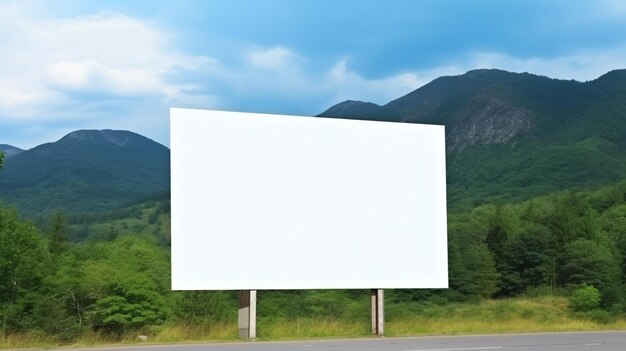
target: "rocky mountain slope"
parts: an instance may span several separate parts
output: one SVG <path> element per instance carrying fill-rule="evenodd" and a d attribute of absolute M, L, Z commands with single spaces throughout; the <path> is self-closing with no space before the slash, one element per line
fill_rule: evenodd
<path fill-rule="evenodd" d="M 487 201 L 519 200 L 562 189 L 601 185 L 617 181 L 626 175 L 626 70 L 614 70 L 590 82 L 558 80 L 526 73 L 513 73 L 500 70 L 475 70 L 459 76 L 441 77 L 406 95 L 381 106 L 366 102 L 346 101 L 329 108 L 318 116 L 325 117 L 348 118 L 445 125 L 448 156 L 448 178 L 449 204 L 453 209 L 471 207 Z"/>

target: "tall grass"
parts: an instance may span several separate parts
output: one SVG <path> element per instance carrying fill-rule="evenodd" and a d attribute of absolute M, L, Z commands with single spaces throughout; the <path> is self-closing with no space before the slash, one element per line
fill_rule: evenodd
<path fill-rule="evenodd" d="M 435 304 L 405 303 L 387 304 L 385 334 L 391 336 L 445 335 L 464 334 L 533 332 L 604 330 L 626 329 L 626 319 L 620 318 L 600 321 L 576 316 L 570 312 L 566 297 L 558 297 L 542 296 L 530 298 L 517 298 L 498 300 L 489 300 L 471 303 L 461 303 Z M 222 342 L 238 340 L 236 320 L 228 322 L 176 323 L 113 337 L 95 332 L 87 332 L 71 344 L 75 346 L 138 343 L 137 335 L 144 334 L 149 336 L 148 343 L 193 342 Z M 363 337 L 370 334 L 369 315 L 364 315 L 352 319 L 330 318 L 289 318 L 285 317 L 273 318 L 267 317 L 259 318 L 257 330 L 258 340 L 277 340 L 332 337 Z M 32 332 L 28 333 L 8 335 L 0 338 L 0 348 L 23 348 L 32 347 L 47 348 L 62 345 L 59 341 L 42 333 Z"/>
<path fill-rule="evenodd" d="M 386 328 L 386 333 L 391 336 L 405 336 L 412 335 L 502 333 L 525 332 L 572 331 L 612 329 L 624 329 L 626 325 L 626 320 L 619 318 L 606 322 L 574 317 L 569 310 L 566 297 L 540 297 L 538 298 L 521 298 L 501 300 L 487 300 L 472 304 L 450 304 L 439 306 L 424 306 L 418 307 L 397 305 L 391 306 L 388 316 Z"/>
<path fill-rule="evenodd" d="M 194 323 L 181 323 L 164 326 L 161 330 L 156 332 L 153 338 L 155 342 L 180 342 L 192 340 L 197 341 L 221 341 L 236 340 L 238 335 L 237 322 Z"/>
<path fill-rule="evenodd" d="M 330 318 L 331 319 L 315 318 L 301 318 L 294 320 L 288 319 L 268 320 L 264 323 L 259 325 L 257 333 L 260 340 L 279 340 L 305 338 L 334 337 L 351 337 L 368 335 L 369 325 L 365 320 L 352 321 Z"/>

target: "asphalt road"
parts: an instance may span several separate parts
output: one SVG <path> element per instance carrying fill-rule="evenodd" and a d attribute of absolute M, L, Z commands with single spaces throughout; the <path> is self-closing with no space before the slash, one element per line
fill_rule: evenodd
<path fill-rule="evenodd" d="M 187 351 L 214 351 L 218 350 L 231 351 L 249 351 L 253 350 L 268 351 L 364 351 L 369 350 L 392 351 L 479 351 L 483 350 L 540 351 L 626 351 L 626 331 L 611 332 L 550 333 L 462 336 L 389 338 L 301 341 L 277 342 L 250 342 L 211 344 L 190 344 L 129 346 L 81 349 L 87 351 Z"/>

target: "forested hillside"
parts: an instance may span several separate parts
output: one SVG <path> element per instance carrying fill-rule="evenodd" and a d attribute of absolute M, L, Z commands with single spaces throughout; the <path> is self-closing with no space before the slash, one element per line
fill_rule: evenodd
<path fill-rule="evenodd" d="M 21 152 L 5 160 L 4 168 L 0 173 L 0 201 L 18 207 L 22 214 L 38 220 L 56 209 L 61 209 L 69 214 L 103 213 L 155 195 L 169 193 L 169 149 L 162 145 L 140 135 L 125 131 L 101 130 L 83 130 L 70 133 L 56 142 L 43 144 L 29 150 Z"/>

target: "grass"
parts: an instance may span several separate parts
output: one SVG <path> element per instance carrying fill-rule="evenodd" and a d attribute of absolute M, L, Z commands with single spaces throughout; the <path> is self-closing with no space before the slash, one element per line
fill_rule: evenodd
<path fill-rule="evenodd" d="M 161 330 L 154 334 L 153 342 L 167 343 L 191 341 L 224 341 L 237 340 L 237 321 L 231 322 L 201 323 L 182 323 L 164 326 Z"/>
<path fill-rule="evenodd" d="M 577 331 L 610 330 L 626 330 L 626 321 L 623 317 L 600 321 L 573 315 L 570 311 L 566 297 L 544 297 L 517 298 L 498 300 L 490 300 L 472 303 L 453 303 L 441 305 L 411 303 L 387 304 L 385 332 L 386 336 L 411 336 L 502 333 Z M 259 318 L 258 323 L 258 341 L 342 337 L 364 337 L 370 334 L 369 316 L 363 316 L 362 320 L 348 320 L 332 318 Z M 211 323 L 180 323 L 161 326 L 144 333 L 150 336 L 149 343 L 203 342 L 225 342 L 237 340 L 237 326 L 236 321 Z M 32 332 L 26 334 L 10 335 L 0 339 L 0 348 L 51 348 L 62 344 L 41 333 Z M 129 344 L 138 343 L 137 338 L 138 333 L 129 333 L 118 338 L 113 338 L 97 333 L 86 333 L 72 343 L 72 346 L 91 346 L 107 344 Z"/>
<path fill-rule="evenodd" d="M 539 297 L 537 298 L 520 298 L 501 300 L 488 300 L 473 304 L 452 304 L 440 306 L 424 306 L 422 311 L 412 313 L 408 308 L 398 312 L 397 318 L 388 317 L 386 328 L 386 334 L 390 336 L 475 334 L 494 333 L 541 332 L 574 331 L 607 330 L 615 330 L 626 329 L 626 320 L 622 318 L 616 318 L 610 321 L 601 321 L 573 316 L 568 307 L 567 299 L 563 297 Z M 393 309 L 401 309 L 397 305 Z"/>
<path fill-rule="evenodd" d="M 280 319 L 272 321 L 268 321 L 263 325 L 259 324 L 257 332 L 259 340 L 283 340 L 313 338 L 348 337 L 367 336 L 370 329 L 369 321 L 349 321 L 337 319 L 309 318 L 301 318 L 296 320 L 284 319 Z"/>

